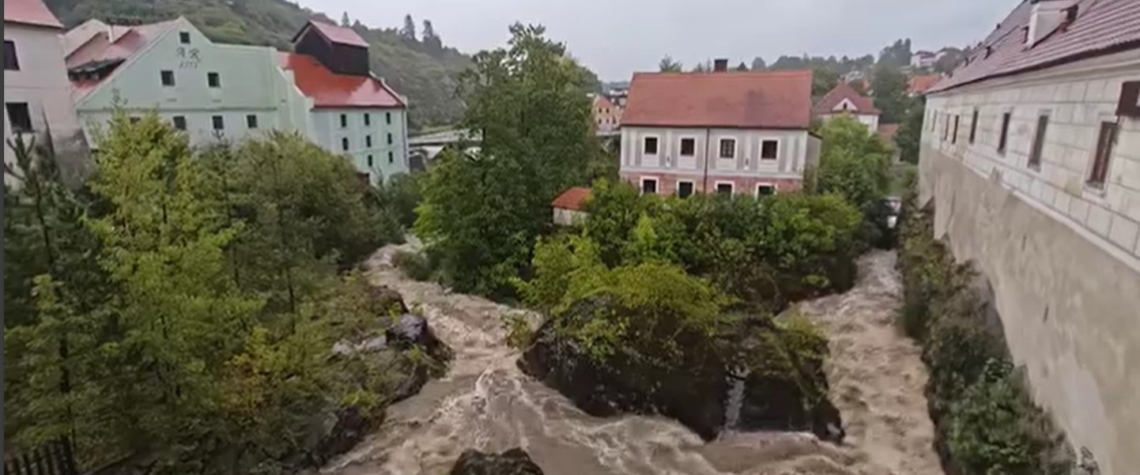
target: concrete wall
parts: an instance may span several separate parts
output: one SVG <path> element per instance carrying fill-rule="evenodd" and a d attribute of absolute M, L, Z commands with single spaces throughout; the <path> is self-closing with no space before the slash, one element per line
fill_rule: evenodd
<path fill-rule="evenodd" d="M 622 127 L 621 176 L 637 185 L 641 176 L 660 176 L 659 193 L 671 193 L 677 180 L 693 181 L 697 192 L 704 191 L 706 181 L 708 189 L 715 189 L 715 181 L 737 182 L 737 189 L 755 193 L 755 183 L 782 183 L 781 190 L 799 188 L 808 159 L 808 132 L 801 130 L 785 130 Z M 736 139 L 736 152 L 734 158 L 719 158 L 719 144 L 721 139 Z M 774 140 L 778 143 L 776 159 L 760 159 L 762 141 Z M 681 140 L 686 138 L 695 140 L 695 147 L 693 156 L 680 156 Z M 645 137 L 656 137 L 658 141 L 658 153 L 654 155 L 644 153 Z"/>
<path fill-rule="evenodd" d="M 867 126 L 872 133 L 877 132 L 879 124 L 879 115 L 869 114 L 854 114 L 839 112 L 841 113 L 820 115 L 819 118 L 825 121 L 841 115 L 850 115 L 856 119 L 861 123 Z"/>
<path fill-rule="evenodd" d="M 333 152 L 348 155 L 359 171 L 370 175 L 370 179 L 375 182 L 383 176 L 385 180 L 396 174 L 408 172 L 407 133 L 405 110 L 400 108 L 382 109 L 331 109 L 321 108 L 311 112 L 315 141 L 323 147 Z M 343 148 L 343 139 L 348 139 L 348 151 Z M 346 127 L 341 126 L 341 115 L 345 115 Z M 369 125 L 365 125 L 365 114 L 369 116 Z M 368 137 L 371 137 L 371 147 L 368 146 Z M 371 155 L 372 162 L 370 167 L 368 159 Z"/>
<path fill-rule="evenodd" d="M 959 261 L 975 260 L 992 283 L 1013 359 L 1026 367 L 1034 398 L 1049 410 L 1077 448 L 1090 448 L 1104 475 L 1127 475 L 1140 466 L 1140 451 L 1134 450 L 1140 437 L 1140 305 L 1140 262 L 1137 258 L 1136 224 L 1140 217 L 1140 121 L 1120 117 L 1121 135 L 1110 163 L 1108 182 L 1102 191 L 1085 186 L 1100 121 L 1119 119 L 1113 114 L 1122 80 L 1140 78 L 1140 51 L 1132 51 L 965 87 L 928 97 L 928 118 L 938 118 L 924 128 L 919 172 L 921 199 L 937 201 L 935 233 L 946 238 Z M 1040 169 L 1029 168 L 1027 157 L 1040 113 L 1051 115 Z M 1006 153 L 996 152 L 1002 114 L 1008 111 L 1013 115 Z M 942 140 L 947 122 L 960 115 L 959 140 Z M 974 109 L 980 112 L 975 144 L 968 139 Z"/>
<path fill-rule="evenodd" d="M 90 136 L 92 126 L 105 123 L 111 116 L 117 94 L 128 113 L 140 114 L 156 109 L 163 118 L 171 120 L 176 116 L 185 117 L 192 146 L 215 142 L 218 132 L 227 140 L 238 141 L 268 129 L 306 132 L 307 124 L 297 122 L 301 114 L 281 111 L 307 106 L 277 64 L 277 51 L 267 47 L 214 44 L 185 19 L 181 19 L 174 27 L 124 64 L 98 88 L 76 103 L 81 117 Z M 172 71 L 175 79 L 174 86 L 164 86 L 161 81 L 161 71 Z M 218 73 L 221 87 L 208 87 L 208 73 Z M 217 132 L 212 125 L 214 116 L 221 116 L 225 127 Z M 246 118 L 251 115 L 257 116 L 257 129 L 249 128 Z M 190 32 L 190 44 L 180 43 L 180 32 Z"/>
<path fill-rule="evenodd" d="M 71 86 L 67 76 L 62 47 L 62 32 L 56 29 L 5 23 L 4 32 L 5 40 L 13 41 L 20 70 L 4 70 L 4 103 L 27 103 L 37 143 L 43 143 L 46 138 L 45 132 L 50 130 L 52 142 L 64 172 L 73 175 L 83 174 L 88 166 L 86 146 L 76 111 L 71 99 Z M 4 113 L 4 161 L 11 164 L 15 157 L 5 141 L 13 135 L 6 107 Z"/>

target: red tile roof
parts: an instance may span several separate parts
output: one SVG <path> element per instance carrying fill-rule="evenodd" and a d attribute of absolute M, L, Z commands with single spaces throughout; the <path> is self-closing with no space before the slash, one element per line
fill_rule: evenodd
<path fill-rule="evenodd" d="M 332 43 L 368 48 L 369 44 L 354 31 L 350 28 L 342 27 L 311 19 L 306 26 L 300 30 L 293 40 L 294 42 L 311 26 Z"/>
<path fill-rule="evenodd" d="M 593 108 L 606 108 L 613 109 L 615 106 L 609 99 L 601 95 L 599 95 L 594 97 Z"/>
<path fill-rule="evenodd" d="M 1060 28 L 1030 48 L 1026 47 L 1024 28 L 1029 25 L 1033 7 L 1031 2 L 1023 2 L 985 39 L 980 48 L 971 55 L 969 63 L 954 71 L 953 75 L 935 85 L 929 92 L 939 92 L 982 80 L 1048 67 L 1096 55 L 1122 50 L 1140 48 L 1140 0 L 1076 0 L 1075 4 L 1078 8 L 1078 17 L 1070 24 Z M 986 58 L 987 46 L 993 52 Z"/>
<path fill-rule="evenodd" d="M 340 108 L 371 107 L 405 107 L 403 100 L 377 78 L 367 76 L 347 75 L 334 73 L 310 56 L 291 53 L 280 53 L 280 61 L 281 67 L 294 73 L 294 82 L 304 95 L 312 99 L 315 107 Z"/>
<path fill-rule="evenodd" d="M 117 26 L 113 28 L 125 30 L 113 42 L 106 31 L 98 32 L 89 40 L 66 57 L 65 61 L 68 70 L 90 64 L 107 62 L 124 61 L 140 51 L 167 31 L 178 21 L 176 19 L 164 22 L 133 26 Z M 95 88 L 103 81 L 99 80 L 85 80 L 72 82 L 76 100 L 96 89 Z"/>
<path fill-rule="evenodd" d="M 923 75 L 911 77 L 908 84 L 908 93 L 913 95 L 924 94 L 940 80 L 942 79 L 942 76 L 938 74 L 933 74 L 931 75 Z"/>
<path fill-rule="evenodd" d="M 812 111 L 816 114 L 832 114 L 837 112 L 835 109 L 846 100 L 850 101 L 854 107 L 854 110 L 847 110 L 846 112 L 857 114 L 876 115 L 882 113 L 878 109 L 874 107 L 872 100 L 860 94 L 856 91 L 848 84 L 841 81 L 838 85 L 826 94 L 816 105 Z"/>
<path fill-rule="evenodd" d="M 58 20 L 46 6 L 42 0 L 4 0 L 4 21 L 14 23 L 62 29 L 63 25 Z"/>
<path fill-rule="evenodd" d="M 635 73 L 630 88 L 627 106 L 622 119 L 623 126 L 701 127 L 726 127 L 782 129 L 807 129 L 810 122 L 812 73 L 807 71 L 759 72 L 661 73 Z"/>
<path fill-rule="evenodd" d="M 574 187 L 567 190 L 557 197 L 552 203 L 552 207 L 577 211 L 582 210 L 586 200 L 590 195 L 592 189 L 583 187 Z"/>

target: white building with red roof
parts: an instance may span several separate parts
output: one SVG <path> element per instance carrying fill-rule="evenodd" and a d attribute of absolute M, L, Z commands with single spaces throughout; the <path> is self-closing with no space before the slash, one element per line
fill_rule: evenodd
<path fill-rule="evenodd" d="M 973 261 L 992 284 L 993 299 L 1014 360 L 1025 367 L 1035 401 L 1049 409 L 1076 449 L 1087 448 L 1103 475 L 1135 474 L 1140 466 L 1140 310 L 1140 0 L 1033 0 L 1020 3 L 967 59 L 963 65 L 932 86 L 926 93 L 926 117 L 919 164 L 920 203 L 935 202 L 935 236 L 945 237 L 959 262 Z"/>
<path fill-rule="evenodd" d="M 844 115 L 851 116 L 868 127 L 869 131 L 874 132 L 878 131 L 881 111 L 876 108 L 871 99 L 859 93 L 845 82 L 840 81 L 836 87 L 823 96 L 813 109 L 813 113 L 816 118 L 825 121 L 837 116 Z"/>
<path fill-rule="evenodd" d="M 643 193 L 674 194 L 684 197 L 690 194 L 715 191 L 729 194 L 766 195 L 801 189 L 805 166 L 819 158 L 819 140 L 810 135 L 812 73 L 808 71 L 727 72 L 719 60 L 718 71 L 706 73 L 636 73 L 633 78 L 627 107 L 622 116 L 621 178 L 640 187 Z"/>
<path fill-rule="evenodd" d="M 85 145 L 74 105 L 70 99 L 70 85 L 68 81 L 61 42 L 63 27 L 41 0 L 4 0 L 4 141 L 19 133 L 28 143 L 33 139 L 42 146 L 50 141 L 67 172 L 74 172 L 82 163 Z M 4 158 L 7 164 L 13 160 L 12 150 L 5 145 Z"/>
<path fill-rule="evenodd" d="M 354 30 L 311 21 L 294 38 L 294 53 L 283 53 L 267 47 L 214 43 L 185 18 L 144 25 L 110 25 L 94 19 L 72 29 L 65 35 L 66 63 L 72 83 L 72 95 L 90 139 L 93 126 L 108 121 L 117 103 L 133 115 L 154 111 L 188 134 L 192 145 L 205 145 L 222 139 L 236 142 L 269 129 L 299 132 L 327 150 L 347 156 L 362 174 L 367 174 L 372 181 L 407 171 L 406 101 L 369 70 L 368 45 Z"/>

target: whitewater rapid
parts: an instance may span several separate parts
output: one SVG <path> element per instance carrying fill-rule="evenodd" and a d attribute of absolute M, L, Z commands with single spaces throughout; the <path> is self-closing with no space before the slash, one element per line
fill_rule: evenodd
<path fill-rule="evenodd" d="M 452 293 L 436 284 L 410 280 L 391 265 L 391 256 L 402 247 L 390 246 L 379 250 L 367 263 L 370 282 L 399 291 L 408 306 L 425 317 L 438 337 L 456 353 L 446 377 L 428 383 L 418 395 L 390 407 L 384 424 L 356 448 L 322 468 L 319 473 L 335 475 L 445 475 L 463 451 L 472 448 L 491 453 L 521 446 L 548 475 L 601 475 L 634 474 L 657 475 L 942 475 L 929 442 L 933 434 L 921 394 L 926 375 L 916 348 L 901 336 L 889 336 L 890 319 L 898 305 L 898 286 L 893 254 L 878 251 L 860 260 L 861 276 L 855 290 L 802 305 L 804 312 L 832 335 L 832 359 L 854 357 L 867 368 L 857 371 L 850 364 L 828 363 L 833 400 L 842 413 L 851 443 L 841 447 L 818 441 L 812 434 L 762 433 L 730 434 L 708 444 L 679 423 L 660 417 L 628 416 L 601 419 L 586 415 L 561 395 L 526 376 L 515 365 L 519 353 L 506 346 L 502 315 L 515 312 L 536 323 L 539 316 L 500 305 L 482 298 Z M 845 327 L 836 320 L 858 320 L 859 327 Z M 898 396 L 901 406 L 891 407 L 891 396 Z M 897 372 L 897 378 L 876 373 Z"/>

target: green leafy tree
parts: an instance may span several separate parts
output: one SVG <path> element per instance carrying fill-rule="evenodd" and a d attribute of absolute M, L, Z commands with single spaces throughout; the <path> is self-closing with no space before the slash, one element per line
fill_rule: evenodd
<path fill-rule="evenodd" d="M 749 71 L 749 68 L 747 64 L 743 62 L 742 62 L 736 67 L 736 71 Z"/>
<path fill-rule="evenodd" d="M 879 120 L 883 123 L 900 123 L 903 119 L 910 106 L 910 100 L 907 93 L 908 82 L 906 77 L 898 68 L 888 64 L 880 63 L 874 70 L 872 81 L 872 88 L 874 92 L 874 105 L 883 112 Z"/>
<path fill-rule="evenodd" d="M 767 64 L 765 60 L 761 57 L 756 57 L 752 62 L 751 66 L 751 70 L 756 71 L 763 70 L 767 68 Z"/>
<path fill-rule="evenodd" d="M 879 63 L 881 65 L 898 69 L 909 65 L 912 57 L 912 44 L 910 39 L 901 39 L 896 41 L 891 45 L 883 49 L 880 54 Z"/>
<path fill-rule="evenodd" d="M 914 100 L 905 117 L 900 127 L 895 140 L 899 148 L 900 154 L 900 160 L 907 163 L 917 164 L 919 159 L 921 137 L 925 118 L 925 96 L 919 96 Z"/>
<path fill-rule="evenodd" d="M 890 187 L 890 153 L 887 147 L 877 135 L 870 132 L 865 125 L 850 117 L 836 117 L 827 121 L 820 129 L 823 145 L 819 167 L 814 172 L 814 181 L 811 185 L 811 191 L 822 194 L 827 193 L 835 193 L 841 196 L 860 209 L 865 209 L 885 196 Z"/>
<path fill-rule="evenodd" d="M 411 15 L 409 14 L 405 16 L 403 28 L 400 31 L 400 35 L 406 39 L 412 41 L 417 41 L 416 25 Z"/>
<path fill-rule="evenodd" d="M 815 67 L 813 70 L 812 95 L 814 101 L 820 98 L 836 86 L 840 80 L 839 75 L 834 69 L 825 67 Z"/>
<path fill-rule="evenodd" d="M 565 46 L 545 38 L 543 27 L 517 24 L 511 27 L 512 38 L 507 48 L 481 52 L 475 56 L 475 68 L 463 76 L 461 92 L 468 108 L 462 125 L 481 134 L 482 141 L 479 153 L 448 152 L 430 172 L 423 189 L 423 198 L 415 228 L 428 245 L 428 251 L 441 266 L 442 275 L 460 290 L 492 294 L 510 293 L 510 280 L 528 263 L 533 240 L 549 226 L 549 202 L 569 186 L 583 183 L 588 165 L 600 148 L 592 130 L 588 98 L 581 93 L 584 79 L 576 62 L 566 56 Z"/>
<path fill-rule="evenodd" d="M 669 56 L 666 56 L 660 61 L 659 66 L 659 72 L 668 72 L 677 73 L 683 71 L 683 65 Z"/>

